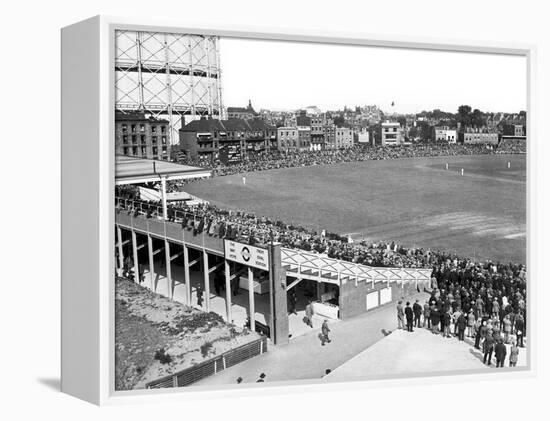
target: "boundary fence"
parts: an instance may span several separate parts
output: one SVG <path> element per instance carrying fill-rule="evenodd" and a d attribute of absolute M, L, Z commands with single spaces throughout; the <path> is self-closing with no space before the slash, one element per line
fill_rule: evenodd
<path fill-rule="evenodd" d="M 202 379 L 217 373 L 248 359 L 262 354 L 267 351 L 267 337 L 263 336 L 255 341 L 237 347 L 211 359 L 198 364 L 176 373 L 150 382 L 146 384 L 146 388 L 150 389 L 155 388 L 162 388 L 181 387 L 190 385 Z"/>

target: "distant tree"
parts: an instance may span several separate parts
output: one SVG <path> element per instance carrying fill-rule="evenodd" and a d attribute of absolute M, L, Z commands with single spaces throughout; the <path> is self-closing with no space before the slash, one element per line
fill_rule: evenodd
<path fill-rule="evenodd" d="M 474 109 L 472 113 L 470 118 L 472 126 L 480 128 L 484 126 L 485 124 L 483 113 L 478 109 Z"/>
<path fill-rule="evenodd" d="M 459 105 L 457 119 L 461 126 L 470 126 L 471 124 L 471 114 L 472 108 L 468 105 L 461 105 L 460 107 Z"/>
<path fill-rule="evenodd" d="M 409 137 L 414 139 L 414 138 L 418 137 L 420 132 L 418 128 L 419 127 L 412 126 L 409 130 Z"/>
<path fill-rule="evenodd" d="M 421 140 L 426 141 L 427 141 L 431 140 L 432 136 L 432 127 L 426 122 L 419 122 L 417 125 L 419 132 Z"/>
<path fill-rule="evenodd" d="M 446 117 L 446 113 L 442 111 L 439 109 L 434 109 L 432 113 L 432 117 L 435 119 L 439 120 Z"/>

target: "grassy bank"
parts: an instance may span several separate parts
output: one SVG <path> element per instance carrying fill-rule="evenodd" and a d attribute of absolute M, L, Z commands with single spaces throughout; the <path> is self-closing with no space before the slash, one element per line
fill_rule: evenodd
<path fill-rule="evenodd" d="M 170 300 L 126 279 L 118 278 L 116 282 L 115 313 L 115 390 L 127 390 L 144 388 L 148 382 L 182 370 L 236 347 L 252 341 L 258 338 L 258 334 L 237 328 L 224 322 L 218 314 L 201 311 Z"/>

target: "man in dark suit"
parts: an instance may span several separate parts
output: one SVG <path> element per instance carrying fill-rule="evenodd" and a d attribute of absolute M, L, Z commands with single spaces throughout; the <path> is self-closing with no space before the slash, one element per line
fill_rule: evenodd
<path fill-rule="evenodd" d="M 419 302 L 418 298 L 413 305 L 414 321 L 414 327 L 420 328 L 421 326 L 421 321 L 422 307 L 419 303 Z"/>
<path fill-rule="evenodd" d="M 412 308 L 410 306 L 410 302 L 407 302 L 406 305 L 405 311 L 406 321 L 407 331 L 412 332 L 413 332 L 413 319 L 414 317 Z"/>
<path fill-rule="evenodd" d="M 521 314 L 516 315 L 515 325 L 515 329 L 517 338 L 517 342 L 519 347 L 523 347 L 524 346 L 523 342 L 525 325 L 524 320 Z"/>
<path fill-rule="evenodd" d="M 494 349 L 495 351 L 496 363 L 496 367 L 502 367 L 504 366 L 504 362 L 506 355 L 507 352 L 506 347 L 503 342 L 503 339 L 500 339 L 497 344 L 496 344 Z"/>
<path fill-rule="evenodd" d="M 288 313 L 291 314 L 297 314 L 296 309 L 297 297 L 295 292 L 294 289 L 291 289 L 288 295 Z"/>
<path fill-rule="evenodd" d="M 466 327 L 466 323 L 467 325 L 466 319 L 464 315 L 465 314 L 461 312 L 457 319 L 458 341 L 464 341 L 464 334 Z"/>
<path fill-rule="evenodd" d="M 440 321 L 440 314 L 439 310 L 437 306 L 433 306 L 430 313 L 431 320 L 432 332 L 434 334 L 438 334 L 438 329 Z"/>
<path fill-rule="evenodd" d="M 424 316 L 423 327 L 427 327 L 427 329 L 431 329 L 431 309 L 429 303 L 428 305 L 428 301 L 427 300 L 425 305 L 424 303 L 423 314 Z"/>
<path fill-rule="evenodd" d="M 487 334 L 483 343 L 484 358 L 483 363 L 489 365 L 490 367 L 494 348 L 494 340 L 492 334 Z"/>
<path fill-rule="evenodd" d="M 203 301 L 203 290 L 201 284 L 199 283 L 196 290 L 197 300 L 197 305 L 200 307 L 202 307 Z"/>

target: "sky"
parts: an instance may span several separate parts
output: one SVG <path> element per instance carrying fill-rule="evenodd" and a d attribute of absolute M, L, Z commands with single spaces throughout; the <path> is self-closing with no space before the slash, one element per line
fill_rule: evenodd
<path fill-rule="evenodd" d="M 459 105 L 466 104 L 486 112 L 518 112 L 526 109 L 527 93 L 527 62 L 525 57 L 500 55 L 432 51 L 404 49 L 242 39 L 234 38 L 221 38 L 220 43 L 220 59 L 222 71 L 223 101 L 225 106 L 246 106 L 250 98 L 255 109 L 297 109 L 315 105 L 326 111 L 361 105 L 377 105 L 385 112 L 412 113 L 439 108 L 444 111 L 455 112 Z"/>

